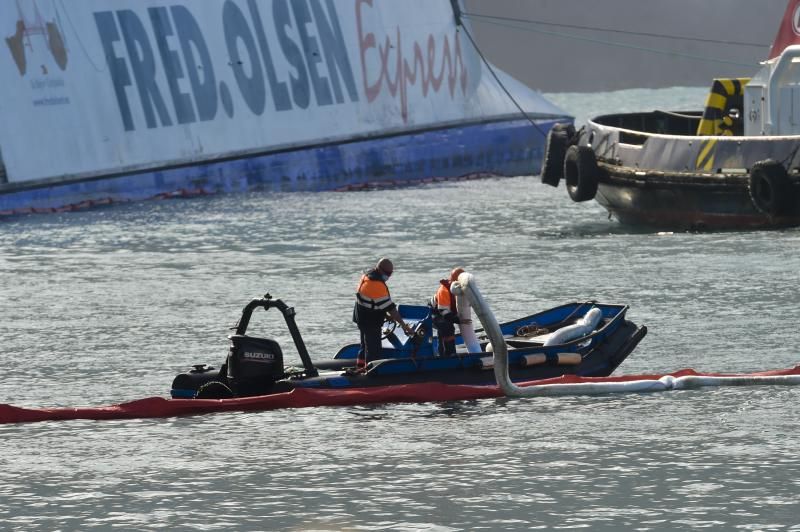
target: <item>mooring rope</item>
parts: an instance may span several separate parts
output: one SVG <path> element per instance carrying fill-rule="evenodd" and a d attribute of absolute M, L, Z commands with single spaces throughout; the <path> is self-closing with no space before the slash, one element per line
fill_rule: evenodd
<path fill-rule="evenodd" d="M 493 68 L 480 49 L 467 28 L 466 25 L 461 24 L 460 27 L 466 35 L 481 59 L 483 63 L 487 68 L 499 86 L 524 117 L 526 119 L 541 133 L 543 137 L 547 138 L 547 132 L 543 130 L 539 126 L 528 114 L 512 95 L 500 79 Z"/>

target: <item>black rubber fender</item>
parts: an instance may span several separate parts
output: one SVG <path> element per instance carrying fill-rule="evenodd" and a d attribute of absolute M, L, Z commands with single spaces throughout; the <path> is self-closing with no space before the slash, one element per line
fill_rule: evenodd
<path fill-rule="evenodd" d="M 591 201 L 595 196 L 598 188 L 599 170 L 593 149 L 588 146 L 571 145 L 566 151 L 563 168 L 563 173 L 566 183 L 567 191 L 571 199 L 576 202 Z"/>
<path fill-rule="evenodd" d="M 195 399 L 227 399 L 235 397 L 233 391 L 225 384 L 219 381 L 211 381 L 202 385 L 197 391 L 195 395 Z"/>
<path fill-rule="evenodd" d="M 751 168 L 748 185 L 750 198 L 754 206 L 758 211 L 771 216 L 778 216 L 787 214 L 792 208 L 796 199 L 791 182 L 784 166 L 775 160 L 767 159 L 755 163 Z"/>
<path fill-rule="evenodd" d="M 548 133 L 546 141 L 541 173 L 541 182 L 550 186 L 557 187 L 562 176 L 563 168 L 563 163 L 566 151 L 576 130 L 572 124 L 555 124 Z"/>

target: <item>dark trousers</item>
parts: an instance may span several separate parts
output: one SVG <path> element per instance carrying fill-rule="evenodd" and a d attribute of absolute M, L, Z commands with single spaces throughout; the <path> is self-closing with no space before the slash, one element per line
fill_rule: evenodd
<path fill-rule="evenodd" d="M 455 327 L 453 323 L 446 319 L 438 319 L 433 322 L 438 334 L 438 352 L 439 356 L 444 357 L 452 356 L 456 354 L 455 341 Z"/>
<path fill-rule="evenodd" d="M 360 346 L 357 363 L 358 366 L 366 366 L 367 362 L 377 360 L 381 358 L 382 345 L 382 324 L 379 324 L 365 327 L 359 324 L 360 334 Z"/>

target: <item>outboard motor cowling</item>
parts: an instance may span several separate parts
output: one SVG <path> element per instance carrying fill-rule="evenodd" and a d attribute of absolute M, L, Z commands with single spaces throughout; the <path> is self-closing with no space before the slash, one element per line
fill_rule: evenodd
<path fill-rule="evenodd" d="M 245 335 L 230 335 L 231 344 L 227 359 L 227 381 L 237 396 L 248 395 L 257 395 L 268 393 L 274 383 L 285 377 L 284 365 L 282 351 L 278 343 L 271 339 L 250 337 Z"/>

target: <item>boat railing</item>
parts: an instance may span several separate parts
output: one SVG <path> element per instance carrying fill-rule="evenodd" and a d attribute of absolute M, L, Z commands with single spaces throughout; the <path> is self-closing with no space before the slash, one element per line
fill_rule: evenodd
<path fill-rule="evenodd" d="M 671 112 L 656 110 L 656 111 L 602 115 L 591 119 L 591 122 L 602 125 L 630 131 L 631 133 L 673 135 L 695 135 L 699 123 L 702 118 L 702 113 L 690 111 L 680 112 Z"/>

